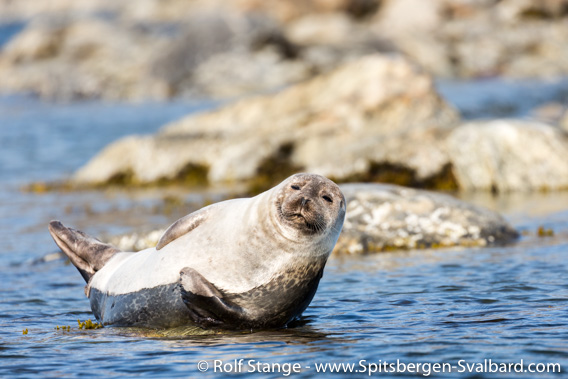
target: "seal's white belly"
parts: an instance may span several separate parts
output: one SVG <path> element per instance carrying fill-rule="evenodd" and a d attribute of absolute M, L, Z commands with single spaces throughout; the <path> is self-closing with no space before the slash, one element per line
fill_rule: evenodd
<path fill-rule="evenodd" d="M 259 221 L 254 219 L 256 212 L 251 212 L 250 208 L 254 206 L 252 199 L 240 199 L 231 202 L 220 212 L 210 216 L 208 220 L 191 232 L 173 241 L 160 250 L 151 248 L 135 253 L 118 253 L 92 278 L 91 287 L 112 295 L 124 294 L 162 285 L 174 283 L 179 280 L 180 270 L 188 266 L 198 271 L 209 281 L 220 289 L 229 289 L 234 293 L 245 292 L 269 280 L 291 256 L 285 252 L 274 254 L 267 250 L 267 241 L 270 237 L 259 235 L 263 232 L 257 229 L 253 230 L 247 225 L 257 225 Z M 239 220 L 229 217 L 229 213 L 245 215 Z M 259 254 L 263 255 L 265 259 L 258 259 Z"/>

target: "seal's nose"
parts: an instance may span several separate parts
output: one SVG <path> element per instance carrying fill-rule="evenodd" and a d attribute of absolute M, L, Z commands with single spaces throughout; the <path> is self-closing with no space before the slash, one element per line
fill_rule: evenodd
<path fill-rule="evenodd" d="M 311 199 L 303 198 L 302 198 L 301 205 L 303 208 L 310 200 Z"/>

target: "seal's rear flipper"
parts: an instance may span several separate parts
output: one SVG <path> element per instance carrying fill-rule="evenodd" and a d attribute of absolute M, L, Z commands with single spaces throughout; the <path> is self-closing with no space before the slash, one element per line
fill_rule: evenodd
<path fill-rule="evenodd" d="M 65 227 L 60 221 L 51 221 L 49 225 L 49 230 L 52 237 L 56 243 L 80 272 L 87 283 L 94 273 L 102 268 L 110 258 L 120 250 L 110 245 L 106 244 L 75 229 Z"/>
<path fill-rule="evenodd" d="M 245 320 L 246 313 L 242 308 L 223 298 L 223 294 L 211 283 L 195 270 L 191 268 L 187 267 L 180 271 L 180 287 L 183 300 L 187 307 L 194 322 L 205 327 L 218 326 L 240 326 Z"/>

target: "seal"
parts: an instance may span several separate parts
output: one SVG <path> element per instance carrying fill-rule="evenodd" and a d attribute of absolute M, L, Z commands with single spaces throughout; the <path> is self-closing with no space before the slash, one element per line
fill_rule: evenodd
<path fill-rule="evenodd" d="M 337 185 L 326 177 L 310 174 L 296 174 L 269 190 L 254 197 L 228 200 L 205 207 L 178 220 L 167 229 L 156 246 L 136 253 L 120 251 L 81 232 L 64 226 L 58 221 L 52 221 L 48 228 L 55 242 L 69 258 L 87 282 L 85 290 L 95 317 L 104 325 L 155 327 L 173 327 L 193 322 L 205 328 L 250 329 L 281 327 L 300 316 L 307 307 L 315 294 L 327 260 L 336 243 L 344 221 L 346 209 L 345 198 Z"/>

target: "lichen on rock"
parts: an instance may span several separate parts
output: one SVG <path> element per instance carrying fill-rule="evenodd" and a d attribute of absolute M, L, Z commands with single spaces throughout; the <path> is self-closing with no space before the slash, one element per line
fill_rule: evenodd
<path fill-rule="evenodd" d="M 497 213 L 456 199 L 448 195 L 392 185 L 355 183 L 340 185 L 347 201 L 347 212 L 343 230 L 335 249 L 336 253 L 359 254 L 401 249 L 433 248 L 455 246 L 484 246 L 492 244 L 509 242 L 518 237 L 518 233 Z"/>

